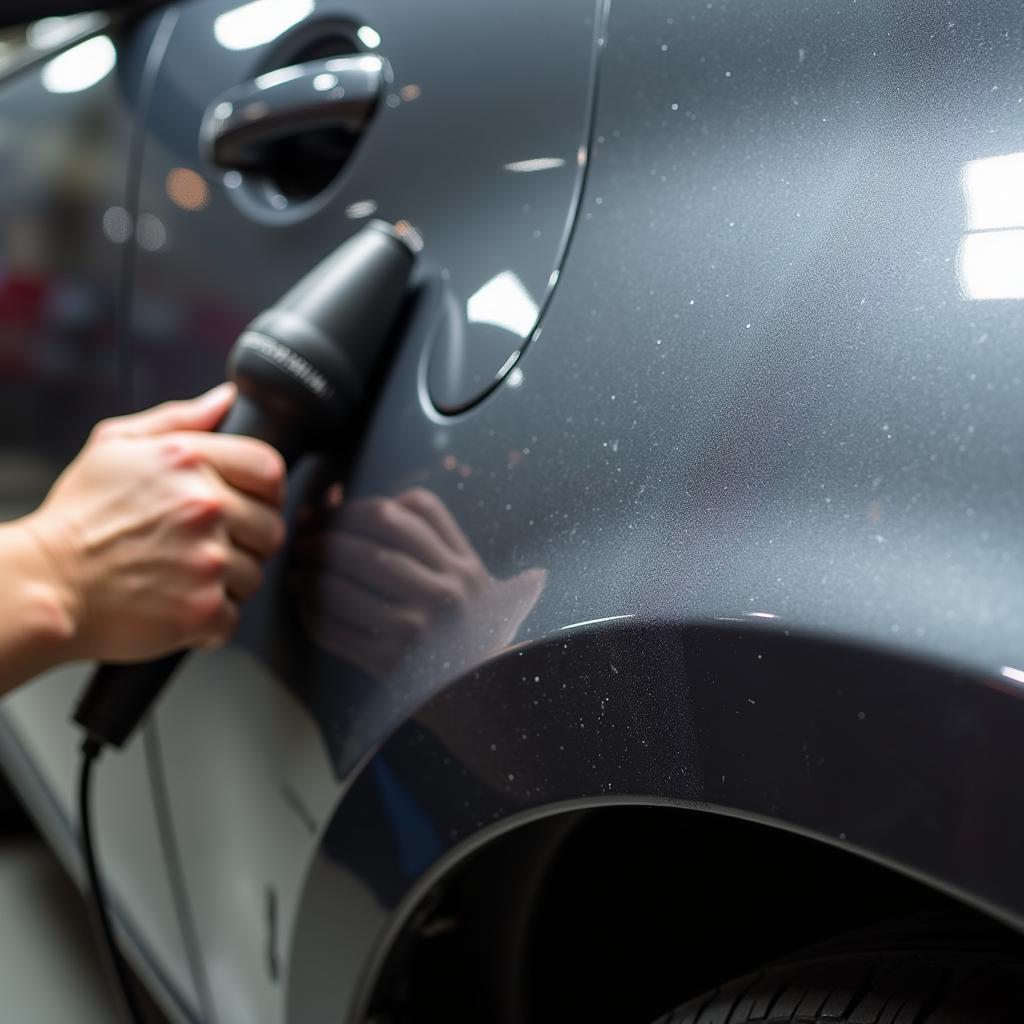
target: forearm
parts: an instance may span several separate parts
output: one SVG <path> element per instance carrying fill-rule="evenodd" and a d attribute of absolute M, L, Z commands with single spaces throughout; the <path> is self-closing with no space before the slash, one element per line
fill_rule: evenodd
<path fill-rule="evenodd" d="M 73 614 L 45 552 L 34 535 L 29 518 L 0 525 L 0 695 L 44 671 L 70 658 L 75 632 Z"/>

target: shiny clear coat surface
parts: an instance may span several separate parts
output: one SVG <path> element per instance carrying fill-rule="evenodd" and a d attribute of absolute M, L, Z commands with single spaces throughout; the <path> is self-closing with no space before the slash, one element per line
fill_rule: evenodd
<path fill-rule="evenodd" d="M 397 105 L 382 108 L 335 184 L 307 207 L 261 210 L 198 159 L 197 126 L 210 99 L 258 71 L 303 19 L 261 44 L 232 50 L 216 37 L 228 4 L 203 2 L 184 9 L 154 96 L 139 205 L 153 231 L 141 234 L 132 332 L 135 397 L 142 404 L 212 384 L 236 331 L 347 235 L 367 206 L 420 232 L 422 270 L 399 350 L 363 437 L 339 440 L 337 458 L 307 465 L 292 486 L 293 540 L 230 650 L 193 659 L 156 714 L 170 812 L 211 997 L 207 1014 L 218 1021 L 359 1020 L 402 914 L 473 844 L 518 821 L 586 801 L 660 801 L 753 818 L 855 849 L 946 888 L 1020 926 L 1024 901 L 1015 864 L 1024 647 L 1021 565 L 1022 360 L 1022 30 L 1015 4 L 883 5 L 613 4 L 605 34 L 589 5 L 376 5 L 371 23 L 394 70 Z M 587 104 L 555 106 L 559 143 L 504 152 L 506 132 L 526 140 L 547 121 L 509 99 L 500 117 L 464 101 L 468 90 L 506 92 L 500 44 L 527 30 L 538 55 L 533 85 L 551 87 L 546 47 L 564 30 L 578 50 L 556 50 L 585 96 L 596 42 L 604 39 L 586 179 L 571 242 L 536 338 L 488 398 L 457 417 L 439 413 L 429 371 L 439 316 L 467 311 L 475 289 L 450 271 L 456 257 L 484 283 L 509 268 L 535 297 L 559 261 L 553 248 L 533 259 L 531 233 L 562 232 L 573 196 L 568 164 L 520 174 L 545 222 L 525 234 L 510 193 L 490 187 L 512 162 L 568 154 L 566 139 L 587 137 Z M 502 321 L 514 328 L 522 297 L 516 289 L 490 294 Z M 315 13 L 354 19 L 350 10 L 322 4 Z M 503 340 L 511 354 L 525 335 L 516 327 Z"/>

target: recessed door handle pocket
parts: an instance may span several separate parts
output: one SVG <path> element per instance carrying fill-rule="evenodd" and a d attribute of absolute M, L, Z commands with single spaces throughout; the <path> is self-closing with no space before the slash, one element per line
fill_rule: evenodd
<path fill-rule="evenodd" d="M 333 130 L 354 139 L 363 131 L 378 105 L 383 90 L 391 75 L 387 62 L 375 54 L 358 54 L 306 62 L 267 72 L 222 94 L 207 108 L 201 124 L 200 144 L 208 159 L 221 168 L 243 171 L 257 170 L 274 162 L 280 143 Z"/>

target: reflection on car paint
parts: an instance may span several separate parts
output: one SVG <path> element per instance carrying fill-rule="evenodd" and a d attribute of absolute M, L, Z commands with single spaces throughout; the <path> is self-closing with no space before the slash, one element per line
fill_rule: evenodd
<path fill-rule="evenodd" d="M 97 85 L 114 69 L 117 58 L 116 50 L 109 36 L 101 35 L 89 39 L 56 56 L 44 65 L 41 72 L 41 81 L 47 91 L 57 94 L 83 91 Z"/>
<path fill-rule="evenodd" d="M 314 0 L 252 0 L 247 3 L 218 15 L 213 22 L 213 36 L 221 46 L 234 51 L 251 49 L 271 42 L 301 22 L 314 11 Z"/>
<path fill-rule="evenodd" d="M 295 556 L 290 576 L 299 617 L 313 642 L 383 683 L 408 658 L 427 659 L 451 679 L 510 646 L 545 588 L 547 576 L 543 568 L 530 568 L 502 580 L 490 572 L 444 502 L 433 491 L 416 487 L 392 498 L 373 497 L 344 502 L 340 485 L 332 488 L 325 506 L 308 519 L 294 545 Z"/>

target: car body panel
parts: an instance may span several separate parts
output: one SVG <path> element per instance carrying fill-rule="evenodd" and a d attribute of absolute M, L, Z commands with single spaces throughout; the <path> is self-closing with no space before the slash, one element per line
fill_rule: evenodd
<path fill-rule="evenodd" d="M 1017 689 L 934 664 L 777 630 L 759 623 L 695 625 L 624 620 L 563 631 L 518 647 L 457 681 L 426 704 L 376 751 L 341 796 L 307 876 L 292 947 L 287 1020 L 364 1020 L 379 968 L 398 934 L 430 889 L 481 846 L 540 817 L 625 804 L 677 807 L 771 824 L 864 855 L 910 874 L 1020 927 L 1024 919 L 1024 892 L 1016 866 L 1020 827 L 997 810 L 1016 800 L 1022 765 L 1016 742 L 1024 707 Z M 958 758 L 935 756 L 935 751 L 958 751 Z"/>
<path fill-rule="evenodd" d="M 594 53 L 602 6 L 592 0 L 524 5 L 441 3 L 424 10 L 401 2 L 377 3 L 367 15 L 395 77 L 391 89 L 338 180 L 312 201 L 273 206 L 266 202 L 270 185 L 212 168 L 198 142 L 205 109 L 238 83 L 287 62 L 320 35 L 359 24 L 342 4 L 322 3 L 303 20 L 299 5 L 275 4 L 262 9 L 280 15 L 281 33 L 233 37 L 230 18 L 242 8 L 219 0 L 182 8 L 156 87 L 142 165 L 139 208 L 154 232 L 138 258 L 132 320 L 134 390 L 141 405 L 201 390 L 222 376 L 227 350 L 245 324 L 357 229 L 371 200 L 377 215 L 404 222 L 424 241 L 417 323 L 432 336 L 419 350 L 452 343 L 454 320 L 466 348 L 447 348 L 446 387 L 464 403 L 491 386 L 496 373 L 528 339 L 560 258 L 586 160 L 580 150 L 592 109 Z M 305 700 L 306 674 L 336 676 L 337 661 L 292 633 L 280 563 L 264 592 L 248 609 L 238 642 L 222 653 L 193 655 L 160 705 L 156 718 L 173 826 L 216 1018 L 223 1023 L 280 1020 L 293 915 L 318 828 L 336 802 L 340 762 Z M 394 719 L 390 710 L 367 730 L 343 739 L 346 758 Z M 302 474 L 291 491 L 302 494 Z"/>
<path fill-rule="evenodd" d="M 295 544 L 276 562 L 229 650 L 192 658 L 156 713 L 175 836 L 219 1021 L 358 1019 L 377 963 L 423 886 L 503 827 L 583 801 L 660 801 L 750 817 L 858 850 L 1020 924 L 1024 903 L 1013 858 L 1019 787 L 1015 748 L 1024 666 L 1020 466 L 1024 452 L 1020 185 L 1022 29 L 1015 4 L 960 3 L 937 11 L 912 3 L 671 4 L 636 0 L 610 7 L 586 182 L 572 240 L 534 342 L 488 398 L 461 416 L 442 416 L 430 398 L 428 355 L 451 289 L 440 272 L 487 196 L 444 188 L 443 218 L 423 234 L 422 268 L 400 342 L 374 412 L 354 449 L 339 437 L 345 467 L 310 461 L 292 480 L 289 515 L 299 541 L 304 509 L 334 476 L 345 477 L 345 503 L 319 510 L 321 533 L 348 535 L 357 502 L 427 492 L 455 521 L 488 580 L 454 616 L 435 616 L 378 672 L 346 646 L 345 623 L 361 610 L 337 596 L 345 565 Z M 345 208 L 367 198 L 377 130 L 392 149 L 381 186 L 427 216 L 433 202 L 412 152 L 403 162 L 398 120 L 428 96 L 385 110 L 314 217 L 257 216 L 207 177 L 207 206 L 187 212 L 162 197 L 174 166 L 204 172 L 194 140 L 204 105 L 258 67 L 257 55 L 213 54 L 211 23 L 228 4 L 196 3 L 187 14 L 205 41 L 168 56 L 169 89 L 158 90 L 142 193 L 165 233 L 141 263 L 134 335 L 137 394 L 145 402 L 213 384 L 235 331 L 353 229 Z M 401 46 L 418 47 L 436 28 L 436 10 L 382 2 L 372 19 L 402 85 Z M 417 224 L 417 214 L 391 206 L 379 212 Z"/>

